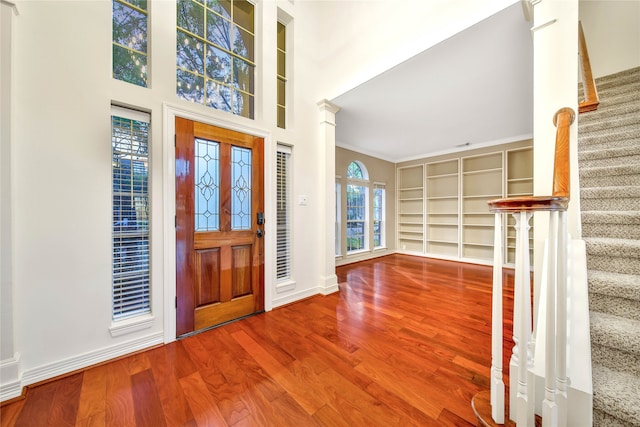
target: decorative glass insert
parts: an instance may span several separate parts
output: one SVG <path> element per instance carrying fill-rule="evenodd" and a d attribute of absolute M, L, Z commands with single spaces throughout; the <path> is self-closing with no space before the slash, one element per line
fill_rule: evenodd
<path fill-rule="evenodd" d="M 112 316 L 114 321 L 150 312 L 149 226 L 148 153 L 149 122 L 148 115 L 136 112 L 127 115 L 128 110 L 114 109 L 111 118 L 112 139 L 112 273 Z"/>
<path fill-rule="evenodd" d="M 251 183 L 252 153 L 250 149 L 233 146 L 231 150 L 231 226 L 232 230 L 246 230 L 251 229 Z"/>
<path fill-rule="evenodd" d="M 219 231 L 220 213 L 219 207 L 220 205 L 220 166 L 219 143 L 197 138 L 195 141 L 195 176 L 194 180 L 195 184 L 195 191 L 194 195 L 195 207 L 195 231 Z"/>
<path fill-rule="evenodd" d="M 347 252 L 366 249 L 366 225 L 367 187 L 358 185 L 348 184 L 347 189 Z"/>
<path fill-rule="evenodd" d="M 254 5 L 245 0 L 177 0 L 177 94 L 180 98 L 253 119 L 254 115 L 255 69 L 254 46 Z"/>
<path fill-rule="evenodd" d="M 276 164 L 277 179 L 276 190 L 277 233 L 276 240 L 277 240 L 276 247 L 277 251 L 276 258 L 276 277 L 279 283 L 291 278 L 291 253 L 290 236 L 291 232 L 290 213 L 291 209 L 290 184 L 291 179 L 290 174 L 290 168 L 291 148 L 289 147 L 278 145 Z"/>
<path fill-rule="evenodd" d="M 278 21 L 277 26 L 277 126 L 280 128 L 286 128 L 286 29 L 285 25 Z"/>
<path fill-rule="evenodd" d="M 384 185 L 374 184 L 373 195 L 373 234 L 374 248 L 382 247 L 385 246 L 384 220 L 385 216 L 385 189 Z"/>
<path fill-rule="evenodd" d="M 141 86 L 147 87 L 147 66 L 148 62 L 147 45 L 147 33 L 148 17 L 147 0 L 113 0 L 112 23 L 112 42 L 113 78 Z"/>

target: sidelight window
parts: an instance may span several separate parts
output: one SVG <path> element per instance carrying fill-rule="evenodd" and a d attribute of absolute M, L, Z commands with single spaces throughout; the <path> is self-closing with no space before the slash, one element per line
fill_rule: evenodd
<path fill-rule="evenodd" d="M 111 126 L 112 134 L 111 140 L 112 150 L 112 316 L 114 321 L 150 312 L 149 221 L 149 115 L 135 111 L 112 107 Z"/>

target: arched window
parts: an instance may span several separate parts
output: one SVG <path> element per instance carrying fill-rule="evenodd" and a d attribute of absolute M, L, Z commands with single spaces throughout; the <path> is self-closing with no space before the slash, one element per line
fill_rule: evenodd
<path fill-rule="evenodd" d="M 348 181 L 346 190 L 347 196 L 346 234 L 347 246 L 347 253 L 368 250 L 369 228 L 368 223 L 369 219 L 368 198 L 369 200 L 368 187 L 368 174 L 365 165 L 359 161 L 355 161 L 350 163 L 347 169 L 347 179 Z"/>

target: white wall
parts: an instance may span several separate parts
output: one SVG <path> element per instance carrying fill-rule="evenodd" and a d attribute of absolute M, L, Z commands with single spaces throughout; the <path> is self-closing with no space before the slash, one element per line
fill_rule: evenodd
<path fill-rule="evenodd" d="M 325 68 L 324 74 L 328 99 L 332 99 L 402 62 L 509 6 L 518 0 L 479 1 L 475 0 L 395 0 L 391 2 L 386 0 L 320 1 L 317 13 L 320 22 L 317 40 L 321 41 L 320 60 Z"/>
<path fill-rule="evenodd" d="M 175 3 L 171 1 L 150 1 L 150 88 L 139 87 L 111 79 L 111 1 L 18 1 L 21 13 L 15 20 L 15 72 L 11 84 L 14 105 L 13 150 L 13 286 L 14 296 L 12 325 L 3 322 L 2 339 L 11 338 L 7 331 L 15 330 L 15 349 L 21 354 L 20 369 L 24 385 L 166 340 L 165 318 L 172 319 L 170 292 L 175 286 L 166 264 L 174 262 L 165 244 L 173 239 L 171 207 L 173 203 L 171 167 L 172 137 L 164 133 L 171 125 L 163 122 L 164 105 L 235 127 L 239 126 L 266 134 L 265 198 L 267 205 L 268 244 L 275 247 L 275 220 L 275 209 L 270 200 L 275 198 L 275 150 L 277 141 L 293 146 L 293 195 L 308 194 L 308 206 L 293 205 L 294 285 L 276 295 L 274 277 L 267 277 L 267 307 L 320 292 L 323 274 L 317 256 L 323 249 L 324 230 L 316 226 L 326 202 L 317 195 L 319 171 L 326 166 L 318 163 L 319 71 L 308 50 L 315 31 L 315 17 L 288 0 L 259 2 L 257 6 L 257 60 L 258 66 L 256 120 L 248 120 L 180 100 L 175 95 Z M 111 204 L 110 105 L 115 103 L 151 112 L 152 300 L 153 317 L 143 328 L 118 337 L 111 337 Z M 275 127 L 276 59 L 276 22 L 279 7 L 294 19 L 291 31 L 297 36 L 289 47 L 294 61 L 291 67 L 290 129 L 283 131 Z M 268 265 L 266 271 L 275 274 L 275 269 Z M 275 253 L 273 247 L 267 249 L 267 255 Z"/>
<path fill-rule="evenodd" d="M 588 48 L 593 73 L 596 78 L 640 66 L 640 1 L 592 0 L 581 0 L 579 4 L 579 18 L 582 23 Z"/>

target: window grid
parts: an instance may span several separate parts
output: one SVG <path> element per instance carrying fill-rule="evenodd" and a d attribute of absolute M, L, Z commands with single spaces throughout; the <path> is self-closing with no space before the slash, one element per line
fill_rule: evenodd
<path fill-rule="evenodd" d="M 196 0 L 177 0 L 177 95 L 183 99 L 253 119 L 254 115 L 254 77 L 255 64 L 254 59 L 253 4 L 245 0 L 210 1 Z M 251 20 L 243 25 L 239 22 L 242 18 L 236 18 L 236 10 L 243 7 L 250 9 Z M 201 16 L 189 12 L 194 10 L 201 11 Z M 243 38 L 240 34 L 245 34 L 247 39 Z M 227 5 L 228 9 L 224 8 L 221 4 Z M 211 25 L 208 20 L 214 21 Z M 209 37 L 217 39 L 212 41 Z"/>
<path fill-rule="evenodd" d="M 277 126 L 280 128 L 286 128 L 286 59 L 286 26 L 279 21 L 277 24 L 277 103 Z"/>
<path fill-rule="evenodd" d="M 150 312 L 149 224 L 148 153 L 149 122 L 123 117 L 117 113 L 112 113 L 112 221 L 112 316 L 114 321 Z"/>
<path fill-rule="evenodd" d="M 336 178 L 335 189 L 335 255 L 337 256 L 341 255 L 341 192 L 341 185 L 338 178 Z"/>
<path fill-rule="evenodd" d="M 346 223 L 347 229 L 347 252 L 359 251 L 367 249 L 367 197 L 368 187 L 361 185 L 347 184 L 347 219 Z"/>
<path fill-rule="evenodd" d="M 147 40 L 148 15 L 147 0 L 113 0 L 112 5 L 112 72 L 113 78 L 147 88 L 147 67 L 148 63 Z"/>
<path fill-rule="evenodd" d="M 373 232 L 374 248 L 380 248 L 386 246 L 385 237 L 385 204 L 386 190 L 384 185 L 380 184 L 374 184 L 373 197 Z"/>
<path fill-rule="evenodd" d="M 278 146 L 276 171 L 277 175 L 276 207 L 277 211 L 277 244 L 276 267 L 276 274 L 277 282 L 282 282 L 291 279 L 291 236 L 290 209 L 291 211 L 290 184 L 291 152 L 290 147 Z"/>

